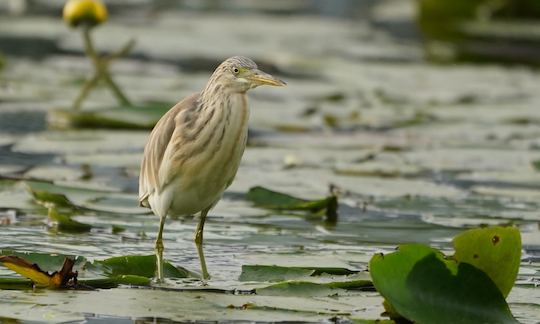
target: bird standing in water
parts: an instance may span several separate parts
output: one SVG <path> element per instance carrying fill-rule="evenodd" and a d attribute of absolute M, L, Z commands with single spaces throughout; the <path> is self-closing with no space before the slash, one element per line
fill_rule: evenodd
<path fill-rule="evenodd" d="M 246 94 L 247 91 L 261 85 L 284 86 L 284 82 L 258 69 L 257 65 L 249 58 L 238 56 L 227 59 L 219 65 L 202 91 L 185 98 L 170 109 L 158 122 L 151 133 L 144 150 L 139 182 L 139 202 L 141 206 L 148 207 L 160 218 L 159 232 L 155 244 L 157 263 L 156 277 L 158 282 L 163 281 L 163 253 L 164 247 L 162 237 L 166 215 L 191 215 L 201 212 L 195 235 L 195 241 L 201 265 L 203 279 L 209 279 L 202 247 L 204 225 L 208 212 L 220 199 L 224 191 L 233 181 L 246 145 L 249 113 Z"/>

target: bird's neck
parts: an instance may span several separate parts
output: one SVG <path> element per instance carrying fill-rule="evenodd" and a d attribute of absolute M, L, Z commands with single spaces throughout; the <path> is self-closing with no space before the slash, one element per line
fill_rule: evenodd
<path fill-rule="evenodd" d="M 241 101 L 245 96 L 247 92 L 239 92 L 234 89 L 230 87 L 225 86 L 219 83 L 209 82 L 200 95 L 200 101 L 203 106 L 207 107 L 222 108 L 220 109 L 226 108 L 227 109 L 233 101 L 240 99 Z"/>

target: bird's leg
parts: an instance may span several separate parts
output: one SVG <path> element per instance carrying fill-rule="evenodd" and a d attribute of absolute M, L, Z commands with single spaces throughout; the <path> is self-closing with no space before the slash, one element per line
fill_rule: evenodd
<path fill-rule="evenodd" d="M 207 215 L 209 211 L 209 207 L 201 212 L 200 219 L 196 231 L 195 238 L 195 242 L 197 249 L 201 266 L 202 273 L 203 279 L 209 279 L 210 277 L 209 272 L 208 274 L 207 269 L 203 249 L 203 233 L 205 221 Z"/>
<path fill-rule="evenodd" d="M 162 216 L 161 218 L 160 216 L 160 225 L 158 235 L 155 243 L 156 261 L 156 278 L 158 283 L 164 282 L 163 281 L 163 253 L 164 247 L 162 239 L 162 237 L 166 216 Z"/>

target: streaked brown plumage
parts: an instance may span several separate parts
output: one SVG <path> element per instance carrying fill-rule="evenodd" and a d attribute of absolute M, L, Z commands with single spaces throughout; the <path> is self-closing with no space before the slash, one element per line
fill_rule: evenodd
<path fill-rule="evenodd" d="M 246 95 L 248 90 L 263 84 L 281 86 L 283 82 L 259 70 L 253 61 L 244 57 L 236 56 L 226 60 L 216 69 L 202 92 L 187 97 L 170 109 L 159 121 L 151 133 L 144 151 L 139 182 L 139 201 L 141 206 L 148 207 L 160 218 L 160 229 L 156 241 L 157 267 L 157 281 L 163 280 L 162 257 L 163 248 L 162 235 L 165 218 L 168 214 L 187 215 L 202 212 L 195 237 L 204 278 L 208 278 L 202 246 L 204 224 L 207 213 L 219 200 L 223 192 L 232 182 L 236 174 L 246 143 L 249 112 Z"/>

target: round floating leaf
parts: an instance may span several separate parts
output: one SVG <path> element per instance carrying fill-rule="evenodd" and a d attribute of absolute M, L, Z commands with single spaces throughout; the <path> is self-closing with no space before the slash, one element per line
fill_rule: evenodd
<path fill-rule="evenodd" d="M 324 283 L 318 283 L 303 281 L 291 281 L 283 282 L 261 288 L 256 289 L 256 293 L 259 295 L 276 296 L 306 296 L 310 297 L 319 296 L 333 296 L 343 292 L 348 289 L 357 289 L 369 287 L 373 287 L 371 281 L 367 280 L 355 280 L 353 281 L 334 282 Z"/>
<path fill-rule="evenodd" d="M 454 258 L 459 262 L 465 262 L 473 265 L 487 274 L 499 288 L 504 297 L 508 295 L 513 286 L 517 276 L 519 268 L 521 255 L 521 238 L 519 230 L 514 227 L 509 227 L 493 226 L 495 227 L 482 228 L 469 230 L 455 237 L 453 241 L 455 252 Z"/>
<path fill-rule="evenodd" d="M 141 256 L 134 255 L 130 256 L 125 256 L 115 257 L 99 261 L 94 261 L 93 266 L 102 267 L 104 271 L 108 276 L 113 277 L 124 275 L 132 275 L 150 278 L 154 277 L 156 269 L 156 255 L 149 255 Z M 194 274 L 183 268 L 174 266 L 168 262 L 164 262 L 164 276 L 170 278 L 182 278 L 193 277 Z"/>
<path fill-rule="evenodd" d="M 513 317 L 505 300 L 498 288 L 484 272 L 467 263 L 459 263 L 453 260 L 447 260 L 439 251 L 424 245 L 416 244 L 407 244 L 399 247 L 398 251 L 386 255 L 378 254 L 373 257 L 370 262 L 370 270 L 374 285 L 379 292 L 396 310 L 400 314 L 413 322 L 434 324 L 441 323 L 453 323 L 457 324 L 466 323 L 518 323 Z"/>

